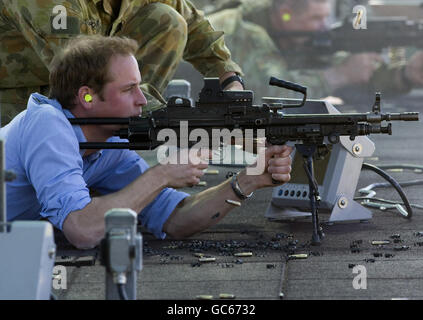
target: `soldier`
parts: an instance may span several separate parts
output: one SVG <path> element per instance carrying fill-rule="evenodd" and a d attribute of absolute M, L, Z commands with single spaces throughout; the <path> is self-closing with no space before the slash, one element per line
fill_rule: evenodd
<path fill-rule="evenodd" d="M 276 96 L 287 95 L 278 88 L 271 88 L 267 85 L 270 75 L 307 85 L 309 98 L 323 98 L 334 94 L 339 90 L 353 85 L 366 87 L 371 93 L 377 90 L 392 93 L 399 93 L 406 92 L 414 86 L 423 86 L 423 53 L 418 53 L 405 64 L 404 62 L 397 65 L 388 65 L 383 62 L 381 56 L 376 53 L 367 53 L 348 55 L 342 53 L 330 58 L 331 66 L 325 69 L 319 68 L 322 62 L 312 57 L 306 57 L 284 55 L 284 51 L 288 50 L 294 47 L 298 48 L 305 42 L 304 38 L 289 38 L 277 35 L 282 31 L 316 31 L 328 29 L 328 18 L 331 13 L 331 6 L 329 0 L 268 0 L 266 5 L 254 6 L 253 2 L 247 0 L 244 4 L 235 9 L 222 11 L 209 16 L 212 25 L 218 30 L 224 30 L 226 42 L 233 56 L 241 66 L 248 80 L 247 87 L 255 91 L 258 96 Z"/>
<path fill-rule="evenodd" d="M 161 94 L 172 77 L 179 62 L 182 58 L 191 63 L 205 76 L 219 77 L 222 82 L 230 78 L 225 84 L 227 89 L 243 89 L 242 85 L 234 75 L 241 75 L 242 71 L 230 58 L 230 54 L 224 43 L 222 32 L 215 32 L 202 12 L 197 10 L 189 1 L 181 0 L 170 1 L 124 0 L 49 0 L 43 1 L 21 0 L 0 0 L 0 91 L 1 125 L 5 125 L 19 112 L 25 108 L 30 92 L 48 93 L 49 65 L 53 56 L 61 50 L 69 39 L 80 34 L 97 34 L 109 36 L 124 36 L 135 39 L 139 46 L 136 56 L 139 62 L 144 81 L 142 87 L 149 102 L 147 110 L 152 110 L 161 106 L 164 101 Z"/>

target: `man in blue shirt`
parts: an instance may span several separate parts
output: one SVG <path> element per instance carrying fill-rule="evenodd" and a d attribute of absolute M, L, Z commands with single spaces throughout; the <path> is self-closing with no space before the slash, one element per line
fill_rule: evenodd
<path fill-rule="evenodd" d="M 139 86 L 141 81 L 137 60 L 134 55 L 137 49 L 136 41 L 124 38 L 93 36 L 72 39 L 62 53 L 53 60 L 50 76 L 50 98 L 37 94 L 31 95 L 27 108 L 1 130 L 1 134 L 6 140 L 6 168 L 15 171 L 17 179 L 7 184 L 7 210 L 8 220 L 47 218 L 53 225 L 63 231 L 68 240 L 78 248 L 89 248 L 97 245 L 104 235 L 104 213 L 112 208 L 130 208 L 139 213 L 139 219 L 156 237 L 164 238 L 167 234 L 174 237 L 185 237 L 203 230 L 221 220 L 234 207 L 226 199 L 239 200 L 240 192 L 248 195 L 260 187 L 273 186 L 271 178 L 284 182 L 290 180 L 291 160 L 289 155 L 293 149 L 286 146 L 272 146 L 267 149 L 265 172 L 258 176 L 248 176 L 244 170 L 237 177 L 237 191 L 229 181 L 192 196 L 172 189 L 197 184 L 208 164 L 195 158 L 185 164 L 158 165 L 150 168 L 136 152 L 128 150 L 79 150 L 79 142 L 120 141 L 112 134 L 120 126 L 112 125 L 94 125 L 83 126 L 71 125 L 67 119 L 71 117 L 128 117 L 140 115 L 146 100 Z M 103 195 L 99 197 L 91 197 L 88 189 L 94 189 Z"/>

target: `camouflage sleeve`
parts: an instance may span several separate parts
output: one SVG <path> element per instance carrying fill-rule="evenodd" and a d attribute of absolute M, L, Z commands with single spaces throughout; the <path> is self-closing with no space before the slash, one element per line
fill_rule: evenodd
<path fill-rule="evenodd" d="M 183 58 L 191 64 L 206 77 L 219 76 L 228 71 L 233 71 L 243 75 L 241 68 L 231 59 L 231 55 L 224 41 L 224 33 L 221 31 L 216 31 L 205 17 L 203 12 L 196 9 L 192 3 L 188 0 L 161 0 L 160 2 L 167 4 L 171 6 L 182 15 L 187 23 L 188 29 L 188 35 L 187 44 L 185 49 Z"/>
<path fill-rule="evenodd" d="M 26 44 L 17 41 L 20 39 L 8 39 L 9 50 L 14 50 L 17 54 L 29 45 L 34 50 L 37 57 L 45 67 L 48 67 L 55 54 L 61 50 L 70 37 L 74 36 L 80 33 L 79 20 L 81 16 L 79 1 L 75 0 L 61 1 L 61 5 L 66 4 L 67 12 L 67 25 L 65 29 L 58 28 L 54 28 L 54 12 L 59 8 L 54 1 L 11 0 L 1 0 L 0 5 L 3 9 L 4 16 L 9 20 L 19 33 L 19 37 L 24 37 Z M 30 55 L 25 54 L 25 57 L 30 57 Z"/>

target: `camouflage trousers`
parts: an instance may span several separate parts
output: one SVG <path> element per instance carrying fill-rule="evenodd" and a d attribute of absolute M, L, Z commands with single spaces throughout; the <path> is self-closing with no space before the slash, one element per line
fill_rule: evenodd
<path fill-rule="evenodd" d="M 116 26 L 111 17 L 102 12 L 100 7 L 95 5 L 93 0 L 48 0 L 44 1 L 22 0 L 0 0 L 0 95 L 1 125 L 4 126 L 20 112 L 25 109 L 29 95 L 34 92 L 38 92 L 48 95 L 48 66 L 52 58 L 66 43 L 69 38 L 82 34 L 99 34 L 117 36 L 124 36 L 135 39 L 140 44 L 136 56 L 139 64 L 143 82 L 142 88 L 148 100 L 145 112 L 161 108 L 165 102 L 161 95 L 174 74 L 178 65 L 182 58 L 187 39 L 187 24 L 183 17 L 170 6 L 160 3 L 149 4 L 140 8 L 137 12 L 133 12 Z M 67 7 L 67 30 L 56 31 L 51 27 L 53 7 L 60 5 Z"/>

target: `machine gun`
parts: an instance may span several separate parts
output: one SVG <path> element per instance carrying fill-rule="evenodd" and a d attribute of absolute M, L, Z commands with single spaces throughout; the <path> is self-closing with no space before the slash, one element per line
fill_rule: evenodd
<path fill-rule="evenodd" d="M 354 29 L 351 21 L 347 20 L 333 24 L 329 30 L 316 32 L 290 31 L 285 31 L 272 33 L 273 37 L 303 38 L 307 39 L 305 43 L 299 47 L 291 50 L 284 50 L 282 54 L 293 55 L 315 55 L 320 56 L 329 55 L 339 51 L 345 51 L 353 53 L 366 52 L 380 52 L 383 48 L 398 47 L 410 47 L 423 48 L 423 22 L 410 20 L 405 17 L 376 17 L 367 19 L 367 29 Z"/>
<path fill-rule="evenodd" d="M 276 79 L 272 77 L 269 84 L 303 93 L 303 99 L 301 103 L 284 105 L 280 104 L 264 105 L 258 106 L 253 104 L 253 91 L 222 91 L 218 78 L 206 78 L 205 83 L 195 107 L 191 107 L 190 100 L 184 98 L 172 97 L 165 108 L 151 112 L 148 117 L 114 118 L 72 118 L 68 120 L 73 124 L 83 125 L 92 124 L 106 124 L 121 125 L 125 127 L 116 131 L 115 135 L 128 140 L 128 142 L 94 142 L 80 143 L 80 149 L 123 149 L 150 150 L 169 142 L 160 135 L 162 129 L 173 129 L 178 139 L 175 143 L 179 146 L 191 146 L 198 143 L 198 139 L 188 141 L 194 130 L 202 129 L 207 133 L 210 140 L 208 146 L 215 145 L 213 141 L 213 130 L 219 129 L 240 130 L 244 133 L 248 130 L 253 133 L 248 138 L 261 137 L 257 134 L 261 128 L 268 143 L 280 145 L 290 141 L 296 142 L 296 149 L 304 158 L 304 169 L 309 180 L 310 191 L 309 195 L 312 214 L 313 230 L 312 243 L 318 244 L 322 235 L 319 226 L 317 211 L 317 206 L 319 199 L 318 187 L 314 177 L 313 158 L 318 157 L 324 157 L 328 151 L 328 145 L 338 143 L 341 136 L 346 136 L 353 140 L 357 137 L 372 134 L 392 134 L 392 126 L 390 121 L 418 121 L 419 114 L 415 112 L 397 113 L 381 113 L 380 104 L 380 97 L 378 93 L 372 112 L 365 113 L 331 114 L 284 114 L 280 109 L 300 107 L 306 103 L 306 88 L 295 84 Z M 184 121 L 186 128 L 180 126 Z"/>

